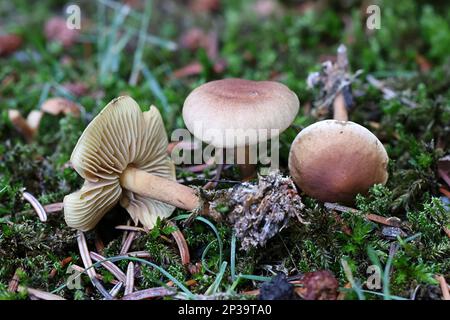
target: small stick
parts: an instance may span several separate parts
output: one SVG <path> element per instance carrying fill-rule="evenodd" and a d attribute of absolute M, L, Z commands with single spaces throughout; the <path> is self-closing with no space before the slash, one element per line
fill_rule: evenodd
<path fill-rule="evenodd" d="M 104 244 L 102 240 L 98 231 L 97 231 L 95 235 L 95 246 L 98 253 L 103 254 L 104 248 Z"/>
<path fill-rule="evenodd" d="M 135 271 L 133 262 L 130 262 L 128 265 L 126 277 L 125 288 L 124 295 L 127 295 L 132 293 L 134 288 L 134 273 Z"/>
<path fill-rule="evenodd" d="M 120 254 L 123 255 L 127 253 L 128 252 L 135 237 L 135 232 L 131 231 L 129 231 L 127 236 L 125 240 L 121 249 Z"/>
<path fill-rule="evenodd" d="M 44 208 L 35 197 L 31 194 L 27 192 L 23 192 L 23 198 L 31 204 L 38 216 L 40 220 L 40 221 L 45 222 L 47 221 L 47 216 L 46 212 Z"/>
<path fill-rule="evenodd" d="M 190 258 L 189 249 L 186 241 L 182 232 L 176 226 L 172 221 L 167 222 L 169 225 L 177 228 L 178 229 L 171 233 L 177 244 L 179 249 L 182 262 L 183 265 L 188 265 L 190 262 Z"/>
<path fill-rule="evenodd" d="M 84 273 L 85 271 L 86 270 L 82 267 L 77 265 L 72 264 L 71 266 L 73 270 L 74 270 L 80 273 Z M 96 278 L 101 281 L 105 280 L 104 279 L 102 275 L 98 274 L 96 274 Z M 115 279 L 113 279 L 109 282 L 114 285 L 120 282 Z"/>
<path fill-rule="evenodd" d="M 203 188 L 208 190 L 209 189 L 214 189 L 217 185 L 220 180 L 221 175 L 224 167 L 224 164 L 222 163 L 217 165 L 216 173 L 213 179 L 206 184 L 205 185 Z"/>
<path fill-rule="evenodd" d="M 101 265 L 115 276 L 118 281 L 125 283 L 126 281 L 126 276 L 122 271 L 121 269 L 116 266 L 113 262 L 109 261 L 102 261 L 106 258 L 99 254 L 91 251 L 90 256 L 93 260 L 97 262 L 101 261 Z"/>
<path fill-rule="evenodd" d="M 64 206 L 63 202 L 57 202 L 59 203 L 55 203 L 49 204 L 44 206 L 44 209 L 47 214 L 49 213 L 53 213 L 62 211 Z"/>
<path fill-rule="evenodd" d="M 125 254 L 132 257 L 143 258 L 150 258 L 151 256 L 149 252 L 145 251 L 136 251 L 132 252 L 129 252 Z"/>
<path fill-rule="evenodd" d="M 22 290 L 26 290 L 30 297 L 30 298 L 34 298 L 42 300 L 67 300 L 62 297 L 51 293 L 40 290 L 27 287 L 24 287 L 20 286 L 19 289 Z"/>
<path fill-rule="evenodd" d="M 96 273 L 92 265 L 92 261 L 90 257 L 85 237 L 83 232 L 78 231 L 77 236 L 77 240 L 81 258 L 86 269 L 86 271 L 92 283 L 97 290 L 102 294 L 104 298 L 109 299 L 113 299 L 109 293 L 103 286 L 96 277 Z"/>
<path fill-rule="evenodd" d="M 441 275 L 437 275 L 436 278 L 439 282 L 441 290 L 443 295 L 443 299 L 446 300 L 450 300 L 450 292 L 448 284 L 446 282 L 445 278 Z"/>
<path fill-rule="evenodd" d="M 134 226 L 126 225 L 119 225 L 115 227 L 115 229 L 120 230 L 130 231 L 141 232 L 145 232 L 147 231 L 143 228 Z"/>
<path fill-rule="evenodd" d="M 154 287 L 156 288 L 152 288 L 133 292 L 129 294 L 122 297 L 122 300 L 140 300 L 158 297 L 170 296 L 176 294 L 176 290 L 172 288 L 158 287 Z"/>
<path fill-rule="evenodd" d="M 8 288 L 8 292 L 17 292 L 17 291 L 19 284 L 19 273 L 23 271 L 23 269 L 21 268 L 17 268 L 12 278 L 9 283 Z"/>
<path fill-rule="evenodd" d="M 375 214 L 369 213 L 365 214 L 364 213 L 365 218 L 371 221 L 385 225 L 396 227 L 398 227 L 398 223 L 397 223 L 393 221 L 389 220 L 389 218 L 383 217 Z M 325 202 L 324 204 L 327 209 L 331 210 L 335 210 L 341 212 L 350 212 L 355 214 L 359 214 L 363 213 L 356 209 L 341 205 L 334 203 Z"/>
<path fill-rule="evenodd" d="M 70 256 L 65 258 L 61 261 L 60 262 L 60 266 L 63 267 L 65 266 L 72 261 L 72 257 Z M 55 268 L 53 268 L 50 273 L 49 277 L 52 278 L 57 275 L 57 269 Z"/>

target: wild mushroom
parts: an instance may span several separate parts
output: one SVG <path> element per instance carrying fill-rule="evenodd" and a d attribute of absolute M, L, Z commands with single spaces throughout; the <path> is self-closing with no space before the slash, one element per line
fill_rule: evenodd
<path fill-rule="evenodd" d="M 365 194 L 373 184 L 385 184 L 388 178 L 387 168 L 388 156 L 382 144 L 375 135 L 364 127 L 351 121 L 323 120 L 309 126 L 298 134 L 291 146 L 289 157 L 289 169 L 295 183 L 308 195 L 324 202 L 340 202 L 346 204 L 352 204 L 358 193 Z"/>
<path fill-rule="evenodd" d="M 332 105 L 334 120 L 324 120 L 311 125 L 299 133 L 292 143 L 289 156 L 289 169 L 295 183 L 308 195 L 324 202 L 338 202 L 346 204 L 353 204 L 357 193 L 366 194 L 370 187 L 376 184 L 385 184 L 388 178 L 387 167 L 389 159 L 383 145 L 374 134 L 364 127 L 348 120 L 348 114 L 347 107 L 353 103 L 350 93 L 350 84 L 359 72 L 352 76 L 348 73 L 348 61 L 346 47 L 342 44 L 338 49 L 336 63 L 326 62 L 322 73 L 311 74 L 307 81 L 310 86 L 321 84 L 323 93 L 325 97 L 320 104 L 325 106 Z"/>
<path fill-rule="evenodd" d="M 74 168 L 85 180 L 81 190 L 68 195 L 64 199 L 65 220 L 69 226 L 84 231 L 91 230 L 108 211 L 112 207 L 119 202 L 128 212 L 136 223 L 141 222 L 145 228 L 150 229 L 154 226 L 158 217 L 169 217 L 176 206 L 190 211 L 197 207 L 199 202 L 194 190 L 175 181 L 175 167 L 166 153 L 168 141 L 161 116 L 156 107 L 151 106 L 149 111 L 143 113 L 137 104 L 132 98 L 125 96 L 112 100 L 88 126 L 80 138 L 71 156 L 71 161 Z"/>
<path fill-rule="evenodd" d="M 250 177 L 255 173 L 256 161 L 255 157 L 251 158 L 249 146 L 254 146 L 259 142 L 275 137 L 288 128 L 293 121 L 299 109 L 299 101 L 295 93 L 283 84 L 270 81 L 254 81 L 230 78 L 211 82 L 204 84 L 192 91 L 186 99 L 183 108 L 183 118 L 187 128 L 197 138 L 219 149 L 225 149 L 234 148 L 237 156 L 245 154 L 245 159 L 237 159 L 243 179 Z"/>
<path fill-rule="evenodd" d="M 44 113 L 54 115 L 58 115 L 62 113 L 66 115 L 71 114 L 75 117 L 79 117 L 80 115 L 81 106 L 74 102 L 64 98 L 58 97 L 47 99 L 42 105 L 40 110 L 32 110 L 28 115 L 26 121 L 19 111 L 14 109 L 9 109 L 8 116 L 10 121 L 19 132 L 21 133 L 28 143 L 34 139 L 38 132 L 40 123 Z"/>

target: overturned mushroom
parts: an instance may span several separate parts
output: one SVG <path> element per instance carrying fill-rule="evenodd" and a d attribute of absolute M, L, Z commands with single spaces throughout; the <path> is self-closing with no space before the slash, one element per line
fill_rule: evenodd
<path fill-rule="evenodd" d="M 194 210 L 198 205 L 198 199 L 193 189 L 175 182 L 175 169 L 173 164 L 166 153 L 168 141 L 160 113 L 155 107 L 151 106 L 149 111 L 143 113 L 137 104 L 132 98 L 126 96 L 113 99 L 88 126 L 80 138 L 71 156 L 71 162 L 74 168 L 85 180 L 83 187 L 78 191 L 68 195 L 64 199 L 65 220 L 69 226 L 83 231 L 92 229 L 107 211 L 119 202 L 129 213 L 135 222 L 141 222 L 145 228 L 150 229 L 155 225 L 158 217 L 164 218 L 170 216 L 175 206 L 188 210 Z"/>
<path fill-rule="evenodd" d="M 254 81 L 230 78 L 211 82 L 202 85 L 190 93 L 183 106 L 183 118 L 188 129 L 197 138 L 219 149 L 234 149 L 237 156 L 246 155 L 237 159 L 243 178 L 251 177 L 255 173 L 256 157 L 250 154 L 250 146 L 254 146 L 259 142 L 274 138 L 291 125 L 299 109 L 299 101 L 295 93 L 281 83 L 266 81 Z"/>

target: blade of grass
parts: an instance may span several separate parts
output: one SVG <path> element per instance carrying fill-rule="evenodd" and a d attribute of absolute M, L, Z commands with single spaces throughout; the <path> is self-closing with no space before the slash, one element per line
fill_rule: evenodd
<path fill-rule="evenodd" d="M 148 0 L 145 3 L 144 12 L 141 19 L 141 26 L 139 31 L 139 35 L 138 42 L 134 57 L 132 69 L 129 80 L 129 85 L 134 86 L 138 83 L 137 82 L 142 63 L 143 50 L 145 46 L 145 36 L 147 32 L 152 12 L 153 2 L 154 1 Z"/>

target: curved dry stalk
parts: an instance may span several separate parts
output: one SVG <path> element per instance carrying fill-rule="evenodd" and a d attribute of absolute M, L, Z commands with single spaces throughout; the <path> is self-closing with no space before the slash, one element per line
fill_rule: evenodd
<path fill-rule="evenodd" d="M 145 232 L 147 231 L 143 228 L 134 226 L 126 225 L 119 225 L 114 228 L 117 230 L 133 231 L 138 232 Z"/>
<path fill-rule="evenodd" d="M 50 204 L 44 206 L 44 209 L 47 214 L 49 213 L 53 213 L 62 211 L 63 209 L 63 202 L 59 202 Z"/>
<path fill-rule="evenodd" d="M 85 237 L 83 232 L 79 231 L 77 233 L 77 241 L 81 257 L 84 265 L 87 270 L 86 271 L 91 281 L 95 288 L 102 294 L 104 298 L 109 299 L 113 299 L 109 293 L 97 279 L 95 270 L 92 266 L 92 261 L 90 257 Z"/>
<path fill-rule="evenodd" d="M 133 262 L 130 262 L 128 265 L 126 277 L 125 288 L 124 295 L 127 295 L 132 293 L 134 288 L 134 272 L 135 270 Z"/>
<path fill-rule="evenodd" d="M 23 269 L 19 267 L 20 268 L 17 268 L 13 276 L 8 285 L 8 292 L 17 292 L 17 290 L 19 286 L 19 273 L 23 271 Z"/>
<path fill-rule="evenodd" d="M 171 221 L 169 221 L 168 224 L 173 227 L 174 227 L 178 228 L 173 232 L 171 234 L 175 240 L 179 249 L 182 262 L 183 265 L 188 265 L 190 262 L 190 255 L 188 246 L 183 234 L 175 224 Z"/>
<path fill-rule="evenodd" d="M 437 275 L 436 278 L 439 282 L 443 297 L 444 300 L 450 300 L 450 291 L 449 286 L 446 282 L 445 278 L 441 275 Z"/>
<path fill-rule="evenodd" d="M 67 300 L 62 297 L 51 293 L 40 290 L 27 287 L 19 286 L 19 290 L 26 290 L 28 294 L 31 298 L 33 298 L 41 300 Z"/>
<path fill-rule="evenodd" d="M 30 203 L 37 214 L 41 222 L 46 222 L 47 220 L 47 216 L 46 212 L 44 208 L 36 198 L 31 194 L 27 192 L 23 192 L 23 198 Z"/>
<path fill-rule="evenodd" d="M 122 300 L 140 300 L 159 297 L 170 296 L 171 296 L 176 294 L 176 290 L 172 288 L 160 287 L 154 287 L 156 288 L 152 288 L 133 292 L 129 294 L 122 297 Z"/>
<path fill-rule="evenodd" d="M 80 273 L 84 273 L 85 271 L 85 269 L 83 267 L 73 264 L 71 266 L 73 270 L 74 270 Z M 111 279 L 109 283 L 115 285 L 120 282 L 119 281 L 115 279 Z M 96 274 L 96 278 L 101 281 L 105 280 L 104 279 L 102 275 L 98 274 Z"/>
<path fill-rule="evenodd" d="M 130 231 L 126 237 L 124 242 L 123 243 L 120 253 L 120 255 L 123 255 L 127 253 L 128 252 L 135 237 L 135 232 L 131 231 Z"/>
<path fill-rule="evenodd" d="M 116 266 L 113 262 L 109 261 L 104 261 L 100 263 L 102 264 L 101 265 L 115 276 L 118 281 L 125 283 L 126 281 L 126 276 L 122 271 L 121 269 Z M 94 261 L 98 262 L 106 259 L 106 258 L 99 254 L 91 251 L 90 256 Z"/>
<path fill-rule="evenodd" d="M 125 254 L 129 256 L 131 257 L 142 258 L 150 258 L 151 256 L 149 252 L 145 251 L 135 251 L 133 252 L 129 252 Z"/>
<path fill-rule="evenodd" d="M 122 289 L 123 283 L 124 282 L 118 282 L 109 292 L 112 297 L 115 298 L 120 291 L 121 287 Z"/>

